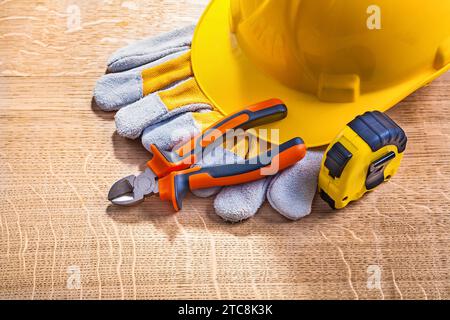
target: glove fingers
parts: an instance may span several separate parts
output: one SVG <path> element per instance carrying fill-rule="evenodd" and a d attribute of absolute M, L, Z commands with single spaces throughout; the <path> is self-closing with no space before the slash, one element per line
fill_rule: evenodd
<path fill-rule="evenodd" d="M 225 220 L 233 223 L 242 221 L 250 218 L 254 216 L 265 201 L 267 189 L 272 178 L 267 178 L 265 179 L 246 184 L 228 187 L 224 188 L 216 197 L 214 203 L 215 213 Z"/>
<path fill-rule="evenodd" d="M 142 137 L 142 143 L 145 148 L 150 151 L 150 146 L 153 144 L 157 146 L 160 150 L 168 151 L 172 151 L 176 146 L 186 142 L 194 136 L 200 134 L 201 130 L 201 126 L 196 118 L 197 113 L 188 112 L 177 117 L 172 118 L 149 127 L 144 130 Z M 217 112 L 203 112 L 208 113 L 217 114 Z"/>
<path fill-rule="evenodd" d="M 142 135 L 142 144 L 149 152 L 152 144 L 156 145 L 160 150 L 171 151 L 177 146 L 187 142 L 193 137 L 201 133 L 202 129 L 202 124 L 197 120 L 203 118 L 198 115 L 209 115 L 204 119 L 210 119 L 224 117 L 216 111 L 204 110 L 195 113 L 189 112 L 181 115 L 148 127 L 144 131 Z"/>
<path fill-rule="evenodd" d="M 94 90 L 94 97 L 97 104 L 103 111 L 113 111 L 118 110 L 127 105 L 134 103 L 146 95 L 163 89 L 177 82 L 188 79 L 192 74 L 190 60 L 190 51 L 173 53 L 159 60 L 126 72 L 114 73 L 106 74 L 98 81 Z M 167 75 L 163 72 L 168 71 Z"/>
<path fill-rule="evenodd" d="M 154 37 L 151 37 L 134 43 L 115 52 L 110 58 L 108 64 L 108 72 L 119 72 L 132 69 L 158 60 L 168 55 L 185 50 L 190 49 L 192 39 L 195 28 L 195 24 L 184 28 L 180 29 Z"/>
<path fill-rule="evenodd" d="M 117 131 L 119 135 L 132 139 L 139 137 L 145 128 L 187 112 L 195 112 L 207 109 L 211 110 L 212 107 L 208 100 L 201 92 L 196 84 L 195 79 L 191 78 L 168 90 L 149 95 L 138 101 L 119 110 L 116 114 L 115 118 Z"/>
<path fill-rule="evenodd" d="M 322 160 L 323 152 L 319 151 L 309 151 L 304 159 L 292 167 L 285 170 L 274 178 L 271 183 L 268 190 L 267 195 L 268 200 L 272 207 L 285 217 L 292 220 L 297 220 L 310 214 L 313 200 L 317 190 L 318 177 Z"/>
<path fill-rule="evenodd" d="M 210 105 L 202 104 L 191 104 L 169 111 L 162 102 L 158 95 L 154 94 L 146 97 L 133 104 L 121 109 L 116 113 L 115 120 L 118 134 L 129 139 L 137 139 L 147 127 L 152 126 L 166 120 L 187 112 L 195 112 L 203 110 L 210 110 L 212 109 Z"/>
<path fill-rule="evenodd" d="M 139 100 L 143 97 L 142 84 L 142 79 L 140 73 L 136 72 L 126 72 L 128 73 L 109 74 L 105 75 L 98 80 L 93 95 L 96 103 L 98 107 L 105 111 L 114 111 L 118 110 L 124 106 Z"/>

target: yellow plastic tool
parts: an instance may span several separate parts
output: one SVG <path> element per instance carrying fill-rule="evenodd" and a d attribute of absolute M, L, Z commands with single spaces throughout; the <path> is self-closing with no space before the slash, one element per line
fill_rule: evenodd
<path fill-rule="evenodd" d="M 407 142 L 406 134 L 396 123 L 385 114 L 377 112 L 368 112 L 361 116 L 356 117 L 353 121 L 349 123 L 328 148 L 324 157 L 319 177 L 319 191 L 322 198 L 334 209 L 340 209 L 345 207 L 352 201 L 358 200 L 366 193 L 373 190 L 381 184 L 395 175 L 400 165 Z"/>
<path fill-rule="evenodd" d="M 309 147 L 329 144 L 345 125 L 357 115 L 374 110 L 385 111 L 416 90 L 432 81 L 450 68 L 450 0 L 412 0 L 408 1 L 392 0 L 264 0 L 212 0 L 197 27 L 192 46 L 192 64 L 195 77 L 206 96 L 226 115 L 236 112 L 241 106 L 276 97 L 285 102 L 289 107 L 289 115 L 283 122 L 265 126 L 269 128 L 280 129 L 280 137 L 283 142 L 300 135 Z"/>

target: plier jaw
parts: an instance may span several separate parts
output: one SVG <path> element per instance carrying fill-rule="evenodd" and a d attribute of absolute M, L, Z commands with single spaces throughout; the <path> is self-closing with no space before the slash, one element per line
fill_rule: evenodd
<path fill-rule="evenodd" d="M 111 188 L 108 195 L 108 200 L 112 202 L 113 204 L 121 206 L 132 206 L 143 202 L 146 196 L 152 195 L 158 193 L 158 181 L 156 176 L 151 169 L 147 168 L 144 172 L 137 176 L 135 175 L 131 175 L 117 181 Z"/>

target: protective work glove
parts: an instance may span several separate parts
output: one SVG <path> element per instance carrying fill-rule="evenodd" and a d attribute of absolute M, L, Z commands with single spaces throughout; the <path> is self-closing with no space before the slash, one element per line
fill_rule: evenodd
<path fill-rule="evenodd" d="M 118 135 L 132 139 L 142 137 L 142 145 L 150 152 L 150 145 L 154 144 L 162 150 L 169 151 L 181 143 L 186 142 L 199 133 L 224 117 L 201 91 L 194 77 L 191 66 L 190 48 L 195 26 L 190 26 L 158 36 L 139 41 L 119 50 L 108 61 L 108 73 L 99 80 L 94 91 L 94 97 L 97 104 L 104 111 L 117 111 L 115 118 Z M 311 205 L 316 192 L 318 175 L 320 168 L 322 153 L 310 150 L 301 162 L 273 177 L 242 185 L 194 191 L 197 196 L 206 197 L 217 195 L 214 202 L 215 212 L 226 221 L 238 222 L 254 216 L 267 198 L 274 209 L 287 218 L 295 221 L 311 213 Z M 203 166 L 214 165 L 239 161 L 244 155 L 237 155 L 230 151 L 222 149 L 205 156 L 201 161 Z M 247 156 L 254 151 L 249 150 Z"/>

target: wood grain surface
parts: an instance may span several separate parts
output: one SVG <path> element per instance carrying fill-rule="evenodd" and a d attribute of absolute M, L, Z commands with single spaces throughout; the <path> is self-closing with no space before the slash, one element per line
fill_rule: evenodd
<path fill-rule="evenodd" d="M 312 214 L 299 222 L 288 222 L 266 204 L 255 218 L 237 225 L 226 224 L 214 214 L 212 200 L 189 197 L 182 212 L 174 215 L 169 205 L 154 198 L 137 207 L 122 209 L 110 206 L 106 199 L 107 190 L 117 178 L 138 170 L 149 156 L 139 143 L 120 138 L 114 132 L 113 114 L 104 113 L 91 106 L 92 90 L 97 79 L 104 73 L 107 57 L 116 49 L 132 41 L 195 22 L 206 4 L 206 0 L 121 1 L 117 0 L 93 1 L 84 0 L 62 1 L 0 0 L 0 299 L 163 299 L 167 298 L 354 299 L 450 299 L 450 216 L 450 73 L 407 99 L 388 113 L 405 129 L 409 137 L 409 147 L 399 174 L 389 183 L 345 210 L 333 212 L 319 199 L 315 200 Z"/>

